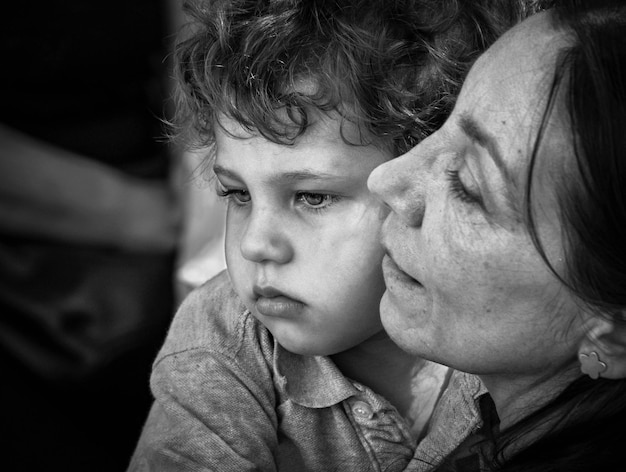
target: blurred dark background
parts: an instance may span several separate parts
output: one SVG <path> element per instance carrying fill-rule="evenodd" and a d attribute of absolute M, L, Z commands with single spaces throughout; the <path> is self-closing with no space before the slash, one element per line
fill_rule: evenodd
<path fill-rule="evenodd" d="M 180 214 L 176 191 L 172 184 L 172 155 L 164 140 L 162 118 L 167 117 L 169 82 L 168 57 L 175 21 L 171 16 L 179 6 L 153 0 L 111 0 L 104 2 L 77 0 L 37 0 L 4 4 L 0 22 L 0 89 L 3 97 L 0 109 L 0 443 L 2 471 L 125 471 L 151 402 L 148 382 L 151 362 L 161 344 L 174 311 L 173 278 Z"/>

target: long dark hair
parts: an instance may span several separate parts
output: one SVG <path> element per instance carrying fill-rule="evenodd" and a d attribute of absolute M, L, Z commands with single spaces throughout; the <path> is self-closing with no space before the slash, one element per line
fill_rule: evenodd
<path fill-rule="evenodd" d="M 527 218 L 530 232 L 536 247 L 552 271 L 578 299 L 599 316 L 609 317 L 619 323 L 625 322 L 623 314 L 626 309 L 626 4 L 622 1 L 589 0 L 558 1 L 551 14 L 554 27 L 561 29 L 572 39 L 559 55 L 542 123 L 531 157 L 526 195 Z M 626 471 L 626 380 L 591 379 L 581 376 L 550 402 L 501 434 L 492 463 L 493 470 L 510 471 Z M 559 274 L 551 264 L 541 243 L 533 217 L 531 183 L 538 151 L 548 120 L 558 100 L 564 100 L 573 137 L 578 179 L 557 179 L 560 214 L 564 229 L 566 253 L 566 271 Z M 554 423 L 545 434 L 511 457 L 506 454 L 508 448 L 554 418 L 555 412 L 562 419 Z"/>

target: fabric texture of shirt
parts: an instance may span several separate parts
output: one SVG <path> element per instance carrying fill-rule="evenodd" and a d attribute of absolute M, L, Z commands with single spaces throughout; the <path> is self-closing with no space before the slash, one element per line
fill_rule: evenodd
<path fill-rule="evenodd" d="M 275 342 L 268 330 L 251 315 L 234 292 L 227 275 L 223 272 L 188 296 L 179 309 L 164 345 L 153 366 L 151 385 L 155 400 L 129 467 L 128 471 L 289 471 L 343 471 L 402 471 L 413 457 L 416 442 L 408 423 L 390 403 L 367 387 L 345 377 L 329 357 L 296 355 L 287 351 Z M 424 404 L 430 405 L 427 395 Z"/>
<path fill-rule="evenodd" d="M 477 376 L 457 371 L 452 373 L 448 385 L 436 407 L 429 425 L 427 433 L 416 449 L 414 457 L 406 471 L 411 472 L 425 472 L 434 470 L 443 464 L 445 459 L 456 451 L 471 436 L 477 433 L 484 424 L 481 414 L 480 399 L 487 391 L 481 381 Z M 454 466 L 450 469 L 447 462 L 443 470 L 454 470 Z M 462 465 L 458 465 L 457 470 L 465 470 Z M 480 462 L 480 456 L 475 458 Z"/>

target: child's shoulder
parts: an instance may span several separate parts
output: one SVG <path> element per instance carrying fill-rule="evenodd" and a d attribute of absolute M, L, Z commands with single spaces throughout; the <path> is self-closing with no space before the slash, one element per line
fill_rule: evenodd
<path fill-rule="evenodd" d="M 246 311 L 242 301 L 237 295 L 231 282 L 227 271 L 223 270 L 215 276 L 194 290 L 184 299 L 179 308 L 178 313 L 183 312 L 202 313 L 209 314 L 213 313 L 217 315 L 224 313 L 242 313 Z"/>
<path fill-rule="evenodd" d="M 195 349 L 201 349 L 213 351 L 229 356 L 238 356 L 241 350 L 257 348 L 269 356 L 274 347 L 268 332 L 249 312 L 234 290 L 226 271 L 223 271 L 190 293 L 183 301 L 178 309 L 169 329 L 166 341 L 158 357 L 161 358 L 168 355 Z"/>

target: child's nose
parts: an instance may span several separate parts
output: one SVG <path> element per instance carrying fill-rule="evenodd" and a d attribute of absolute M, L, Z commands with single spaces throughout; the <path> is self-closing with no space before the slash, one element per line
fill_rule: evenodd
<path fill-rule="evenodd" d="M 406 154 L 383 164 L 375 169 L 370 175 L 368 181 L 368 188 L 407 224 L 411 226 L 420 226 L 424 215 L 425 207 L 425 196 L 426 190 L 425 179 L 428 169 L 412 149 Z"/>
<path fill-rule="evenodd" d="M 248 223 L 241 240 L 240 247 L 241 252 L 244 258 L 253 262 L 273 262 L 281 264 L 287 263 L 293 256 L 293 250 L 286 233 L 286 224 L 275 213 L 261 209 L 253 209 L 250 216 Z"/>

